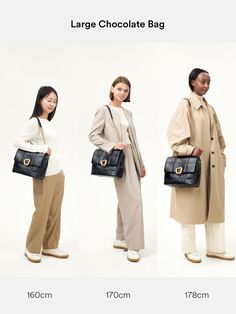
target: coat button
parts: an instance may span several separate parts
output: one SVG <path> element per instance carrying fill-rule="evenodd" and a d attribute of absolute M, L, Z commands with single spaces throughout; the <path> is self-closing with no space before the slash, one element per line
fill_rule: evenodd
<path fill-rule="evenodd" d="M 212 138 L 211 136 L 211 140 L 214 140 L 213 136 Z"/>
<path fill-rule="evenodd" d="M 211 154 L 214 154 L 214 151 L 212 151 Z"/>
<path fill-rule="evenodd" d="M 215 166 L 216 165 L 212 165 L 213 169 Z"/>

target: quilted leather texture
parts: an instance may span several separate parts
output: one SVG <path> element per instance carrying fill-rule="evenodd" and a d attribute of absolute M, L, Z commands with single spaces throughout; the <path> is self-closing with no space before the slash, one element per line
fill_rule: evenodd
<path fill-rule="evenodd" d="M 44 179 L 48 164 L 49 156 L 48 154 L 38 153 L 34 153 L 18 149 L 15 155 L 14 159 L 14 163 L 12 171 L 16 173 L 22 174 L 28 176 L 39 179 Z"/>
<path fill-rule="evenodd" d="M 171 156 L 173 157 L 168 157 L 166 161 L 164 170 L 165 174 L 164 179 L 164 184 L 167 185 L 177 187 L 198 187 L 200 183 L 201 165 L 201 161 L 199 157 L 195 156 Z"/>
<path fill-rule="evenodd" d="M 100 149 L 96 149 L 93 154 L 92 159 L 92 167 L 91 174 L 93 175 L 108 176 L 117 177 L 121 178 L 123 174 L 124 168 L 124 158 L 125 158 L 124 154 L 122 150 L 115 149 L 109 154 L 104 151 Z"/>

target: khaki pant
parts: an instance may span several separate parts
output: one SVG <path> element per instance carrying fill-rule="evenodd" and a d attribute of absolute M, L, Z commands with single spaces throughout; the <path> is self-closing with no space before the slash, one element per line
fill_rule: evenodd
<path fill-rule="evenodd" d="M 117 216 L 117 220 L 116 239 L 121 240 L 125 240 L 127 245 L 128 249 L 135 250 L 139 250 L 144 248 L 144 237 L 143 214 L 140 179 L 138 176 L 135 166 L 132 149 L 129 144 L 127 147 L 124 151 L 125 155 L 125 165 L 123 177 L 114 179 L 118 199 Z"/>
<path fill-rule="evenodd" d="M 207 223 L 206 225 L 205 223 L 206 243 L 207 250 L 208 252 L 217 253 L 221 253 L 225 252 L 225 240 L 224 223 Z M 189 224 L 181 224 L 182 238 L 182 252 L 184 253 L 188 253 L 197 251 L 196 247 L 195 234 L 195 225 Z"/>
<path fill-rule="evenodd" d="M 44 180 L 33 179 L 34 204 L 36 209 L 33 215 L 31 224 L 28 233 L 26 241 L 26 247 L 30 252 L 35 253 L 40 253 L 42 248 L 47 249 L 57 248 L 59 240 L 60 232 L 61 202 L 62 204 L 64 189 L 64 174 L 62 171 L 58 174 L 44 177 Z"/>

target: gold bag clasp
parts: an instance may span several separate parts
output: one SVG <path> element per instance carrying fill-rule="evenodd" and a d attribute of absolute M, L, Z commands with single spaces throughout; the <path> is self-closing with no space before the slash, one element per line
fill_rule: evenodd
<path fill-rule="evenodd" d="M 107 160 L 101 160 L 100 162 L 101 166 L 104 166 L 105 167 L 107 163 Z"/>
<path fill-rule="evenodd" d="M 23 162 L 24 165 L 27 166 L 30 164 L 30 159 L 24 159 Z"/>
<path fill-rule="evenodd" d="M 176 174 L 179 175 L 181 174 L 183 170 L 182 167 L 177 167 L 175 170 Z"/>

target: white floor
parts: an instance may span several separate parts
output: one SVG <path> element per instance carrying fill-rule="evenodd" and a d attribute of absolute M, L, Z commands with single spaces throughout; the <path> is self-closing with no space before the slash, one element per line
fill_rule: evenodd
<path fill-rule="evenodd" d="M 183 254 L 181 252 L 181 233 L 180 224 L 169 217 L 169 208 L 166 206 L 168 197 L 170 190 L 163 188 L 162 194 L 164 199 L 163 204 L 163 209 L 167 207 L 167 211 L 159 211 L 158 220 L 162 222 L 159 226 L 158 231 L 158 248 L 157 253 L 158 276 L 163 277 L 170 277 L 174 278 L 177 277 L 181 278 L 186 277 L 192 278 L 211 277 L 219 278 L 217 277 L 236 277 L 236 260 L 232 261 L 226 261 L 213 258 L 206 258 L 205 231 L 204 225 L 196 225 L 196 237 L 197 249 L 202 258 L 202 262 L 197 264 L 187 261 Z M 229 220 L 227 218 L 225 223 L 226 239 L 226 251 L 236 256 L 236 232 L 234 219 Z M 234 207 L 230 203 L 226 202 L 227 208 L 226 217 L 234 217 Z"/>
<path fill-rule="evenodd" d="M 42 256 L 41 263 L 31 263 L 24 257 L 23 248 L 6 251 L 5 249 L 4 255 L 4 259 L 1 259 L 0 266 L 0 276 L 3 277 L 55 277 L 59 278 L 66 277 L 104 277 L 155 277 L 157 274 L 157 257 L 155 252 L 147 249 L 141 252 L 142 257 L 140 262 L 136 263 L 132 263 L 127 260 L 125 251 L 111 248 L 95 248 L 94 250 L 86 249 L 79 250 L 75 247 L 66 246 L 71 256 L 67 259 L 58 259 L 46 256 Z"/>

